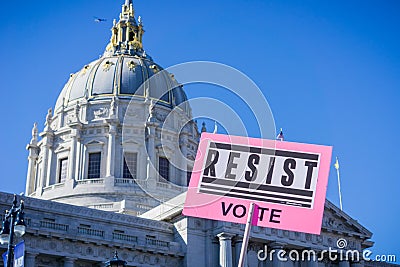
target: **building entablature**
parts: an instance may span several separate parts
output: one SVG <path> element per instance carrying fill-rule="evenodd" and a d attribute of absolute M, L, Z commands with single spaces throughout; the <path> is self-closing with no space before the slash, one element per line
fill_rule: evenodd
<path fill-rule="evenodd" d="M 33 198 L 23 197 L 25 204 L 26 221 L 27 225 L 27 233 L 24 237 L 27 252 L 56 257 L 77 257 L 81 260 L 87 260 L 100 263 L 112 257 L 113 247 L 119 247 L 121 254 L 126 254 L 126 260 L 133 263 L 140 260 L 134 258 L 139 255 L 147 257 L 157 256 L 161 260 L 176 259 L 180 261 L 184 255 L 181 245 L 174 240 L 173 224 L 144 219 L 132 216 L 71 205 Z M 5 209 L 14 196 L 6 193 L 0 193 L 0 209 Z"/>

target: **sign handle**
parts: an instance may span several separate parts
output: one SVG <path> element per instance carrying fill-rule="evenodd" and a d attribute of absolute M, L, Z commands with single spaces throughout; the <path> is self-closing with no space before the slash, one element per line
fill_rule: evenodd
<path fill-rule="evenodd" d="M 248 215 L 245 229 L 242 246 L 241 248 L 239 260 L 238 267 L 244 267 L 245 259 L 246 254 L 249 241 L 249 239 L 252 223 L 255 205 L 255 203 L 251 203 Z"/>

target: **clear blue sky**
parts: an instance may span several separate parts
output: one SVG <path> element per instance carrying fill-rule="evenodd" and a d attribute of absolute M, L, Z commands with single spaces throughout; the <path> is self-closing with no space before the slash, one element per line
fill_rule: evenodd
<path fill-rule="evenodd" d="M 242 71 L 255 81 L 262 90 L 271 106 L 277 127 L 283 127 L 288 141 L 333 145 L 335 155 L 340 157 L 344 210 L 374 233 L 375 253 L 397 254 L 399 260 L 400 177 L 397 169 L 400 165 L 399 117 L 400 77 L 400 1 L 297 1 L 261 0 L 145 1 L 134 1 L 137 14 L 142 15 L 146 31 L 144 38 L 145 48 L 157 63 L 165 67 L 192 60 L 208 60 L 228 64 Z M 42 130 L 47 108 L 54 106 L 57 97 L 69 75 L 96 58 L 102 53 L 109 39 L 112 20 L 118 16 L 123 1 L 107 0 L 2 1 L 0 13 L 1 96 L 0 103 L 2 115 L 0 166 L 0 191 L 20 193 L 24 190 L 27 163 L 25 147 L 30 138 L 32 124 L 37 120 Z M 335 173 L 332 167 L 327 197 L 338 206 L 337 184 Z M 106 23 L 94 23 L 93 16 L 108 18 Z"/>

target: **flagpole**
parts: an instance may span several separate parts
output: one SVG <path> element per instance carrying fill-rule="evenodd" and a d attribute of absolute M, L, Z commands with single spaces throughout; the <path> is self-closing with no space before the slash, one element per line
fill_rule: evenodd
<path fill-rule="evenodd" d="M 340 175 L 339 166 L 338 159 L 336 156 L 336 160 L 335 167 L 337 172 L 338 184 L 339 197 L 340 205 L 340 209 L 343 210 L 342 199 L 341 188 Z"/>
<path fill-rule="evenodd" d="M 245 229 L 244 236 L 241 248 L 239 260 L 238 267 L 244 267 L 246 252 L 247 254 L 247 249 L 249 241 L 249 239 L 252 223 L 254 213 L 255 203 L 251 203 L 250 206 L 248 215 Z"/>

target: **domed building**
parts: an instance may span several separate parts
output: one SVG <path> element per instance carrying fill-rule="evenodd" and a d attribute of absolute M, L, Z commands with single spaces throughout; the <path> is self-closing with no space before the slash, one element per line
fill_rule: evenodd
<path fill-rule="evenodd" d="M 32 133 L 32 140 L 28 146 L 29 154 L 29 167 L 26 186 L 26 195 L 38 198 L 85 206 L 93 208 L 137 215 L 183 192 L 186 186 L 191 166 L 187 158 L 194 160 L 199 136 L 196 124 L 192 120 L 191 110 L 182 86 L 175 80 L 174 75 L 164 70 L 144 51 L 142 40 L 144 31 L 142 22 L 135 20 L 133 7 L 131 1 L 126 1 L 122 8 L 119 21 L 114 20 L 111 39 L 102 57 L 89 63 L 76 73 L 70 75 L 69 80 L 62 90 L 53 109 L 49 109 L 45 122 L 45 128 L 38 141 L 36 124 Z"/>
<path fill-rule="evenodd" d="M 25 243 L 25 267 L 99 267 L 112 258 L 116 249 L 120 258 L 127 262 L 127 266 L 197 267 L 212 266 L 228 267 L 237 266 L 244 233 L 244 225 L 206 219 L 182 216 L 186 187 L 199 141 L 199 133 L 184 91 L 173 75 L 154 62 L 144 49 L 142 42 L 144 32 L 141 20 L 135 20 L 132 0 L 125 0 L 118 22 L 114 21 L 111 31 L 111 39 L 102 57 L 84 66 L 70 77 L 60 94 L 53 109 L 49 109 L 45 122 L 44 130 L 39 135 L 37 124 L 33 127 L 32 138 L 27 147 L 29 153 L 26 192 L 24 198 L 27 229 L 23 237 L 17 237 L 17 242 L 23 239 Z M 327 248 L 342 249 L 339 245 L 345 241 L 349 250 L 360 252 L 374 244 L 370 240 L 372 233 L 355 220 L 326 200 L 321 235 L 311 234 L 253 226 L 245 261 L 245 267 L 329 267 L 396 266 L 377 262 L 364 262 L 360 259 L 330 259 L 323 253 Z M 319 257 L 319 261 L 307 259 L 281 261 L 277 256 L 260 259 L 259 254 L 267 245 L 269 249 L 300 252 L 311 249 Z M 0 192 L 0 210 L 8 209 L 14 195 Z M 7 249 L 5 244 L 0 244 L 0 254 Z"/>

